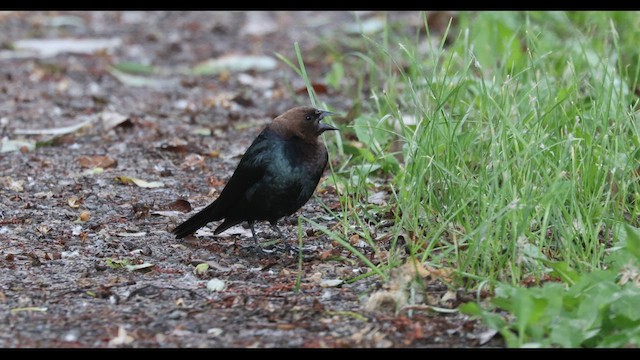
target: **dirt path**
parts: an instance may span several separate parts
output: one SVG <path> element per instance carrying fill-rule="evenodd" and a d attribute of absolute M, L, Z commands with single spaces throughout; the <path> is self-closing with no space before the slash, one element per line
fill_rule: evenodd
<path fill-rule="evenodd" d="M 208 228 L 198 240 L 178 241 L 168 232 L 192 211 L 208 204 L 222 188 L 246 148 L 265 123 L 289 107 L 307 103 L 306 91 L 293 98 L 291 92 L 304 84 L 285 64 L 247 55 L 269 57 L 278 52 L 293 60 L 293 41 L 298 41 L 307 59 L 307 71 L 318 79 L 328 67 L 320 45 L 353 19 L 350 13 L 77 12 L 0 13 L 0 137 L 3 149 L 0 158 L 0 347 L 473 347 L 486 343 L 486 329 L 464 316 L 417 309 L 398 314 L 379 308 L 368 310 L 365 306 L 375 291 L 389 287 L 372 278 L 338 286 L 334 281 L 368 271 L 351 254 L 312 229 L 304 226 L 306 252 L 302 266 L 300 292 L 295 289 L 298 272 L 298 256 L 276 251 L 272 254 L 256 254 L 248 230 L 238 227 L 215 238 Z M 235 64 L 249 61 L 250 70 L 205 76 L 185 75 L 185 70 L 207 60 L 236 54 Z M 314 198 L 300 212 L 330 227 L 335 224 Z M 321 95 L 326 102 L 347 109 L 349 101 L 330 91 Z M 114 70 L 110 65 L 127 61 L 151 64 L 152 68 Z M 284 219 L 282 229 L 293 240 L 297 233 L 297 216 Z M 319 194 L 329 207 L 340 206 L 332 189 Z M 276 238 L 267 225 L 258 227 L 261 238 Z M 148 187 L 121 184 L 128 178 L 143 179 Z M 435 284 L 428 290 L 435 295 L 447 293 L 446 287 Z M 59 43 L 53 39 L 78 38 L 90 40 Z M 50 39 L 42 45 L 18 39 Z"/>

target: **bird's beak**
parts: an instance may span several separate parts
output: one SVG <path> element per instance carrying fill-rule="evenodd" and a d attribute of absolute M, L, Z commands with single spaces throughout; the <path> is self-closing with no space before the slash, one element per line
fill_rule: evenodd
<path fill-rule="evenodd" d="M 337 130 L 339 129 L 329 124 L 319 122 L 319 124 L 318 124 L 320 132 L 322 132 L 330 130 Z M 326 111 L 322 110 L 319 116 L 319 120 L 322 120 L 324 117 L 329 116 L 336 115 L 338 114 L 328 111 Z"/>

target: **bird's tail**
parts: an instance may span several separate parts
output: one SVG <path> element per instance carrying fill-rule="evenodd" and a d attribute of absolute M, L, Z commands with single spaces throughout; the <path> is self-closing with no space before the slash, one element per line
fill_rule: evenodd
<path fill-rule="evenodd" d="M 222 218 L 218 213 L 219 207 L 216 200 L 214 202 L 179 225 L 171 232 L 176 236 L 177 240 L 193 233 L 207 224 L 212 221 L 219 220 Z"/>

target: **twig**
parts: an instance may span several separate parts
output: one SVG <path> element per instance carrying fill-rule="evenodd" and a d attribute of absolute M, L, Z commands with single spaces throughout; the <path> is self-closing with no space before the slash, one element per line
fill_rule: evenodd
<path fill-rule="evenodd" d="M 202 298 L 209 300 L 206 296 L 202 295 L 195 291 L 190 289 L 171 287 L 167 287 L 159 286 L 151 284 L 149 284 L 134 290 L 129 294 L 125 300 L 126 301 L 128 301 L 131 297 L 144 290 L 151 287 L 157 289 L 163 290 L 180 291 L 185 291 Z"/>

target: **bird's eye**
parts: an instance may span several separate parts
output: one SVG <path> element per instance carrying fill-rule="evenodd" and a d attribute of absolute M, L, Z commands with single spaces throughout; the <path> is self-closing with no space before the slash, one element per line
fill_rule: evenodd
<path fill-rule="evenodd" d="M 306 116 L 306 120 L 308 121 L 311 120 L 311 116 Z"/>

